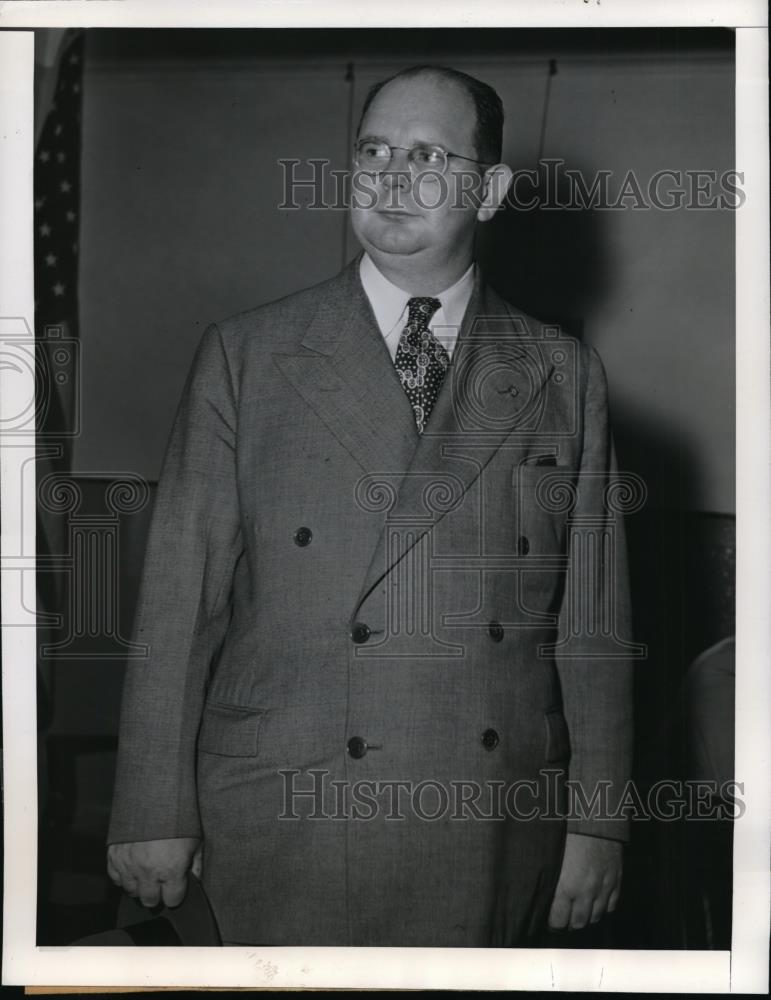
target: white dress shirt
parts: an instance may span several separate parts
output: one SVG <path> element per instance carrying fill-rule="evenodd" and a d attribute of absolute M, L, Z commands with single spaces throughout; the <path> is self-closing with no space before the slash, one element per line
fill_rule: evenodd
<path fill-rule="evenodd" d="M 391 357 L 394 361 L 400 338 L 408 318 L 408 301 L 412 296 L 392 283 L 380 271 L 365 251 L 360 262 L 360 277 L 365 292 L 370 302 L 377 322 Z M 431 297 L 439 299 L 441 306 L 434 314 L 429 323 L 429 328 L 438 341 L 444 346 L 451 359 L 464 314 L 472 292 L 474 283 L 474 262 L 452 286 Z"/>

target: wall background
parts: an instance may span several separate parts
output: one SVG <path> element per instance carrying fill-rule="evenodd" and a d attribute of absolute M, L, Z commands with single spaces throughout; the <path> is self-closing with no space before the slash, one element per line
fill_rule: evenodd
<path fill-rule="evenodd" d="M 198 338 L 207 323 L 332 276 L 358 249 L 341 211 L 277 211 L 283 195 L 279 157 L 329 157 L 332 168 L 346 168 L 350 128 L 370 83 L 417 61 L 443 61 L 485 79 L 498 89 L 506 107 L 505 158 L 516 168 L 535 167 L 544 124 L 543 152 L 590 177 L 598 170 L 613 170 L 612 191 L 631 168 L 644 184 L 659 169 L 728 171 L 733 164 L 733 57 L 729 32 L 463 31 L 207 32 L 121 32 L 89 32 L 84 92 L 81 281 L 84 431 L 75 450 L 75 470 L 108 474 L 129 469 L 155 480 L 182 384 Z M 646 477 L 654 506 L 734 512 L 734 275 L 733 212 L 723 210 L 628 210 L 507 212 L 480 232 L 480 256 L 493 282 L 518 305 L 546 320 L 562 321 L 597 347 L 607 366 L 620 461 Z M 549 59 L 557 59 L 545 124 L 543 120 Z"/>

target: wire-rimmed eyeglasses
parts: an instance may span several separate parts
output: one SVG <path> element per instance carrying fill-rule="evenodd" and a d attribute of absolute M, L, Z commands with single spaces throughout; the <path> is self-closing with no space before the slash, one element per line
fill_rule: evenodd
<path fill-rule="evenodd" d="M 462 159 L 482 165 L 490 166 L 483 161 L 452 152 L 437 144 L 418 143 L 410 148 L 391 145 L 381 138 L 365 137 L 356 142 L 354 149 L 354 166 L 368 172 L 379 173 L 388 169 L 391 163 L 394 149 L 406 151 L 409 165 L 413 175 L 429 172 L 445 174 L 450 157 Z"/>

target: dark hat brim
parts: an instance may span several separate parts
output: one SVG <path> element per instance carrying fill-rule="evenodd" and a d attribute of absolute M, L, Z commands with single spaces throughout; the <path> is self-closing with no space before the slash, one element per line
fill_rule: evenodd
<path fill-rule="evenodd" d="M 151 909 L 142 905 L 140 901 L 123 892 L 119 906 L 116 929 L 80 938 L 75 945 L 128 946 L 221 946 L 221 939 L 216 922 L 201 882 L 190 872 L 187 878 L 187 890 L 183 901 L 176 907 L 161 906 Z"/>

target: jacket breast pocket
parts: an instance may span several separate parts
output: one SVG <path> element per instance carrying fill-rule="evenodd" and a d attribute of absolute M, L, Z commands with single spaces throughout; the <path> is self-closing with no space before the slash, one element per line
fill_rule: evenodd
<path fill-rule="evenodd" d="M 529 539 L 531 550 L 550 555 L 561 554 L 565 549 L 567 517 L 572 503 L 572 482 L 574 474 L 572 470 L 558 466 L 543 466 L 526 465 L 514 467 L 511 474 L 512 483 L 517 499 L 517 534 Z"/>
<path fill-rule="evenodd" d="M 265 714 L 263 710 L 247 707 L 214 703 L 207 703 L 204 708 L 201 725 L 199 731 L 197 747 L 200 752 L 231 757 L 253 757 L 258 754 L 261 728 Z"/>
<path fill-rule="evenodd" d="M 571 756 L 571 749 L 569 732 L 566 720 L 562 711 L 557 710 L 544 713 L 546 729 L 545 760 L 549 763 L 567 763 Z"/>

